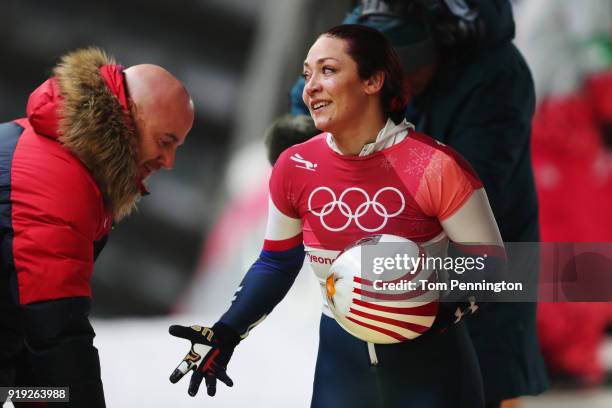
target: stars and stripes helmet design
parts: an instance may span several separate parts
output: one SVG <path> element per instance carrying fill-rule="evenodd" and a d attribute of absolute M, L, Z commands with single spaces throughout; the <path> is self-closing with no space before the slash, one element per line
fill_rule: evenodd
<path fill-rule="evenodd" d="M 427 264 L 421 261 L 425 256 L 423 249 L 416 243 L 408 239 L 393 235 L 383 234 L 368 237 L 360 240 L 343 251 L 331 265 L 326 281 L 327 303 L 337 322 L 347 331 L 361 340 L 378 344 L 389 344 L 417 338 L 430 329 L 434 322 L 438 309 L 438 292 L 430 290 L 422 282 L 436 282 L 436 271 L 423 267 Z M 411 259 L 415 262 L 404 262 L 400 265 L 394 265 L 398 259 L 402 261 Z M 385 259 L 387 268 L 383 268 Z"/>

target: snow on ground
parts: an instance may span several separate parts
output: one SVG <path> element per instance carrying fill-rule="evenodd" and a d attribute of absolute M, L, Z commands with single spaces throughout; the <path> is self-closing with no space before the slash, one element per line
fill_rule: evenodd
<path fill-rule="evenodd" d="M 319 289 L 312 276 L 300 277 L 287 297 L 262 324 L 255 328 L 237 348 L 228 367 L 228 373 L 234 382 L 234 388 L 229 388 L 219 382 L 217 389 L 217 395 L 213 398 L 207 396 L 204 383 L 195 399 L 187 394 L 190 373 L 177 384 L 170 384 L 168 377 L 188 350 L 189 342 L 168 335 L 168 327 L 172 324 L 190 325 L 194 324 L 211 325 L 220 317 L 218 313 L 207 315 L 180 315 L 158 319 L 94 320 L 93 324 L 97 334 L 95 344 L 99 349 L 107 406 L 112 408 L 135 407 L 238 407 L 242 406 L 274 408 L 297 408 L 309 406 L 318 341 L 318 325 L 321 308 Z M 230 300 L 232 294 L 230 289 L 227 296 Z"/>

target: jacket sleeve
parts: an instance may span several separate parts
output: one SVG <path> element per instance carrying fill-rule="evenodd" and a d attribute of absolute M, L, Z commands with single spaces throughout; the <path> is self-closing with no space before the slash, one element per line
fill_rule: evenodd
<path fill-rule="evenodd" d="M 11 216 L 14 235 L 12 249 L 13 261 L 18 283 L 19 302 L 23 304 L 72 297 L 91 297 L 90 281 L 94 258 L 93 242 L 102 237 L 102 231 L 110 221 L 106 216 L 101 196 L 93 180 L 84 166 L 63 150 L 52 149 L 42 160 L 38 149 L 50 147 L 39 144 L 58 143 L 41 137 L 23 139 L 13 160 L 11 189 Z"/>
<path fill-rule="evenodd" d="M 461 154 L 475 169 L 484 185 L 493 211 L 497 219 L 504 206 L 504 201 L 508 187 L 525 157 L 529 155 L 531 124 L 535 100 L 533 83 L 527 66 L 522 62 L 511 68 L 502 70 L 477 86 L 467 99 L 456 121 L 446 142 Z"/>

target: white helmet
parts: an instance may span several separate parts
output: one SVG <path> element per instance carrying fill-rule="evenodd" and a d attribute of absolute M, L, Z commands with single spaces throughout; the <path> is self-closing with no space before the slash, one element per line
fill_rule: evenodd
<path fill-rule="evenodd" d="M 436 272 L 426 268 L 425 253 L 419 245 L 410 240 L 397 236 L 384 234 L 367 237 L 356 242 L 343 251 L 332 264 L 326 282 L 328 304 L 336 320 L 343 328 L 356 337 L 364 341 L 380 344 L 396 343 L 416 338 L 423 334 L 433 325 L 438 309 L 438 292 L 423 288 L 422 281 L 436 282 Z M 388 268 L 392 265 L 400 268 Z M 382 271 L 386 265 L 387 270 Z"/>

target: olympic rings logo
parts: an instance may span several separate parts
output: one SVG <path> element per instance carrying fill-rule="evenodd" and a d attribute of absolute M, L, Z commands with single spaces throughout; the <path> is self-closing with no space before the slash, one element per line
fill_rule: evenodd
<path fill-rule="evenodd" d="M 354 219 L 356 225 L 362 230 L 366 232 L 376 232 L 385 227 L 389 219 L 398 215 L 405 209 L 405 200 L 401 191 L 393 187 L 385 187 L 378 190 L 371 200 L 367 192 L 361 188 L 353 187 L 348 188 L 342 192 L 337 199 L 332 189 L 328 187 L 322 186 L 313 190 L 308 199 L 308 209 L 313 215 L 318 216 L 323 227 L 332 232 L 337 232 L 345 230 L 351 223 Z M 386 207 L 378 201 L 379 196 L 386 191 L 391 191 L 398 195 L 401 201 L 401 207 L 393 213 L 389 213 Z M 382 221 L 380 225 L 374 228 L 370 228 L 363 226 L 360 222 L 361 217 L 367 213 L 371 208 L 378 216 L 382 217 Z M 346 217 L 346 221 L 341 227 L 331 227 L 325 222 L 325 218 L 337 208 L 344 217 Z M 346 195 L 353 191 L 361 194 L 364 198 L 364 202 L 359 205 L 354 213 L 348 204 L 343 201 Z M 314 210 L 312 206 L 313 197 L 320 192 L 326 192 L 331 196 L 331 201 L 324 205 L 319 212 Z"/>

